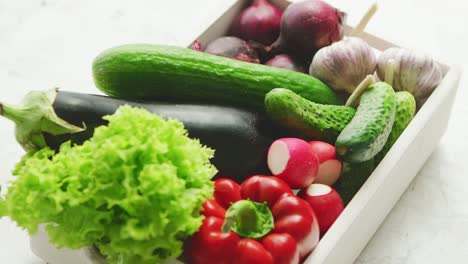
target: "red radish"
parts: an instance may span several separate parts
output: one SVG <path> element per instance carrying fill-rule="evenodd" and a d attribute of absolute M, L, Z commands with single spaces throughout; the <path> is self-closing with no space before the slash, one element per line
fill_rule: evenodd
<path fill-rule="evenodd" d="M 243 39 L 258 42 L 264 45 L 269 45 L 277 39 L 279 35 L 280 25 L 283 11 L 266 1 L 268 0 L 254 0 L 251 6 L 242 11 L 240 15 L 237 17 L 232 26 L 232 34 Z"/>
<path fill-rule="evenodd" d="M 221 56 L 243 61 L 255 63 L 260 63 L 257 51 L 245 41 L 236 37 L 229 36 L 225 37 L 221 37 L 214 40 L 209 43 L 204 50 L 204 52 L 214 55 Z"/>
<path fill-rule="evenodd" d="M 335 221 L 344 209 L 344 205 L 340 196 L 334 189 L 327 185 L 314 183 L 299 192 L 297 195 L 309 203 L 313 208 L 318 220 L 320 231 L 321 237 L 325 234 Z"/>
<path fill-rule="evenodd" d="M 265 65 L 268 65 L 274 67 L 287 69 L 300 72 L 305 72 L 305 69 L 303 65 L 302 65 L 295 59 L 293 57 L 286 54 L 279 54 L 274 57 L 265 63 Z"/>
<path fill-rule="evenodd" d="M 273 142 L 269 149 L 267 160 L 268 166 L 272 173 L 274 175 L 285 181 L 293 189 L 308 187 L 314 180 L 318 171 L 319 164 L 317 155 L 311 150 L 309 143 L 301 139 L 295 138 L 282 138 Z"/>
<path fill-rule="evenodd" d="M 343 165 L 341 161 L 337 159 L 335 146 L 332 145 L 325 142 L 317 141 L 311 141 L 309 143 L 313 152 L 317 154 L 319 161 L 319 170 L 314 183 L 318 183 L 325 184 L 331 186 L 337 181 L 342 173 Z"/>
<path fill-rule="evenodd" d="M 342 24 L 345 17 L 344 13 L 336 9 L 324 2 L 319 0 L 307 0 L 293 3 L 287 7 L 282 18 L 279 38 L 271 45 L 272 53 L 276 54 L 280 51 L 288 51 L 293 54 L 299 56 L 305 56 L 307 60 L 311 59 L 313 54 L 319 49 L 332 43 L 341 40 L 343 36 L 343 29 Z"/>

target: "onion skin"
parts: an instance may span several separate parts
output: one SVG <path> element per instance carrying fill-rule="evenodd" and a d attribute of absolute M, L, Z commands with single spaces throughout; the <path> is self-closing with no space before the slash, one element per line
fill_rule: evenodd
<path fill-rule="evenodd" d="M 286 54 L 279 54 L 274 57 L 265 63 L 265 65 L 266 65 L 279 68 L 287 69 L 299 72 L 305 72 L 305 69 L 301 63 L 293 57 Z"/>
<path fill-rule="evenodd" d="M 266 0 L 254 0 L 252 5 L 243 10 L 233 23 L 231 30 L 233 35 L 245 40 L 255 41 L 264 45 L 270 45 L 278 38 L 280 29 L 281 19 L 283 11 L 270 3 Z"/>
<path fill-rule="evenodd" d="M 342 24 L 345 18 L 345 14 L 329 5 L 319 0 L 308 0 L 294 3 L 288 6 L 283 15 L 280 28 L 280 36 L 271 47 L 271 52 L 276 55 L 279 52 L 289 51 L 289 53 L 299 56 L 307 56 L 303 59 L 311 59 L 312 55 L 319 49 L 339 40 L 343 39 L 343 28 Z"/>
<path fill-rule="evenodd" d="M 254 63 L 260 63 L 259 57 L 257 51 L 250 45 L 245 41 L 239 38 L 231 36 L 217 38 L 209 43 L 204 50 L 204 52 L 214 55 L 226 57 L 238 60 L 243 61 Z"/>
<path fill-rule="evenodd" d="M 377 63 L 377 57 L 371 47 L 362 39 L 354 37 L 350 37 L 334 43 L 329 46 L 321 48 L 315 55 L 310 66 L 309 73 L 322 81 L 335 91 L 340 92 L 345 92 L 351 94 L 366 76 L 374 73 Z"/>
<path fill-rule="evenodd" d="M 407 91 L 413 94 L 416 100 L 417 108 L 418 110 L 424 103 L 441 81 L 443 77 L 442 69 L 438 63 L 432 59 L 429 55 L 411 50 L 402 48 L 389 48 L 382 53 L 378 59 L 377 70 L 378 77 L 381 79 L 385 79 L 385 71 L 388 61 L 392 59 L 396 62 L 396 67 L 394 72 L 392 86 L 397 91 Z"/>
<path fill-rule="evenodd" d="M 202 51 L 202 45 L 200 41 L 199 40 L 195 40 L 191 45 L 190 48 L 193 50 L 198 51 Z"/>

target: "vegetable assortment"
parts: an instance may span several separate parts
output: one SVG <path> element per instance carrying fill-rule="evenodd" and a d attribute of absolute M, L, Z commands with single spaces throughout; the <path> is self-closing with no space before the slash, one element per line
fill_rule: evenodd
<path fill-rule="evenodd" d="M 0 216 L 8 216 L 31 233 L 35 233 L 40 225 L 44 225 L 53 244 L 71 249 L 91 246 L 109 263 L 155 263 L 176 257 L 188 263 L 270 263 L 293 264 L 302 262 L 330 229 L 351 200 L 407 127 L 418 110 L 442 79 L 442 68 L 428 56 L 400 48 L 392 48 L 379 53 L 358 36 L 375 10 L 374 5 L 350 36 L 343 36 L 344 13 L 319 0 L 306 0 L 291 4 L 283 11 L 266 0 L 254 0 L 235 19 L 227 36 L 222 36 L 208 43 L 194 42 L 190 49 L 156 44 L 129 44 L 108 49 L 97 56 L 92 65 L 95 84 L 107 97 L 54 90 L 30 92 L 19 105 L 0 103 L 0 114 L 16 123 L 16 140 L 27 152 L 12 173 L 17 177 L 10 183 L 6 196 L 0 199 Z M 376 82 L 373 76 L 378 76 L 382 81 Z"/>

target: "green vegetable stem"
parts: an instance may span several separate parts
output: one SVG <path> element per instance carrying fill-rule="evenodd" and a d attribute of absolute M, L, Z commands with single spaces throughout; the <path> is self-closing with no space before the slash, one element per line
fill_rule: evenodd
<path fill-rule="evenodd" d="M 44 133 L 49 133 L 53 135 L 58 135 L 83 131 L 84 129 L 71 124 L 58 117 L 55 113 L 52 106 L 58 91 L 55 88 L 46 92 L 33 91 L 26 95 L 19 106 L 15 106 L 3 103 L 0 103 L 0 115 L 12 120 L 16 125 L 15 131 L 17 140 L 26 151 L 37 150 L 39 148 L 47 146 L 44 136 Z"/>

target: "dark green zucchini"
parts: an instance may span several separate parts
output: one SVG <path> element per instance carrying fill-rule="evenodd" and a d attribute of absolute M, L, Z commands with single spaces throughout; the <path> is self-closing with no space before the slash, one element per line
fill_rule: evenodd
<path fill-rule="evenodd" d="M 54 90 L 46 92 L 34 92 L 27 96 L 37 98 L 33 100 L 25 98 L 22 106 L 17 107 L 0 104 L 0 112 L 17 123 L 17 139 L 27 149 L 41 148 L 47 146 L 57 150 L 63 142 L 70 140 L 78 144 L 91 137 L 95 127 L 107 124 L 101 117 L 114 113 L 119 106 L 126 104 L 142 108 L 166 118 L 174 118 L 180 120 L 188 131 L 190 137 L 199 138 L 201 143 L 215 149 L 215 156 L 212 162 L 218 168 L 220 176 L 230 177 L 240 181 L 254 173 L 267 173 L 266 154 L 269 146 L 275 138 L 279 137 L 280 130 L 275 126 L 262 114 L 230 107 L 209 105 L 179 104 L 174 104 L 159 102 L 138 102 L 122 100 L 104 96 L 84 94 Z M 44 112 L 47 96 L 49 100 L 49 108 L 56 116 L 53 126 L 45 126 L 37 120 L 45 116 L 36 113 Z M 42 104 L 31 104 L 30 101 L 40 101 Z M 30 109 L 26 112 L 18 112 L 18 109 L 26 109 Z M 27 103 L 34 107 L 24 107 Z M 42 96 L 43 100 L 36 100 Z M 79 129 L 85 125 L 86 129 Z M 25 130 L 35 126 L 34 129 Z"/>
<path fill-rule="evenodd" d="M 250 107 L 263 112 L 264 96 L 271 90 L 275 88 L 286 88 L 311 101 L 324 104 L 340 104 L 341 100 L 335 93 L 322 82 L 314 77 L 306 74 L 264 65 L 245 62 L 179 47 L 145 44 L 131 44 L 108 49 L 97 56 L 93 63 L 93 74 L 96 86 L 107 95 L 127 99 L 164 100 L 172 100 L 196 103 L 204 102 L 212 104 L 228 104 L 236 106 Z"/>

